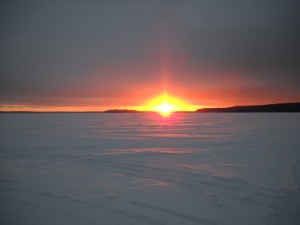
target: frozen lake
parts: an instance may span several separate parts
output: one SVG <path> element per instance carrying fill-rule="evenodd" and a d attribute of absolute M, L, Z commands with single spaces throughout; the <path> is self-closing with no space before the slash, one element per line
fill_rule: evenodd
<path fill-rule="evenodd" d="M 0 223 L 7 225 L 27 224 L 32 225 L 97 225 L 145 225 L 191 225 L 195 224 L 212 225 L 233 225 L 300 224 L 300 113 L 221 113 L 217 114 L 176 113 L 164 118 L 158 114 L 116 114 L 82 113 L 35 114 L 0 114 Z"/>

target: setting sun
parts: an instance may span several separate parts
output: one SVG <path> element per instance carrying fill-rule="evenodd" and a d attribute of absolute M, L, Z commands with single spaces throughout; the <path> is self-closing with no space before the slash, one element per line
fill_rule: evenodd
<path fill-rule="evenodd" d="M 199 107 L 199 106 L 190 105 L 188 104 L 184 101 L 176 97 L 171 96 L 167 93 L 165 93 L 161 95 L 157 97 L 156 97 L 149 101 L 143 106 L 137 107 L 140 109 L 138 110 L 147 111 L 154 111 L 159 113 L 164 116 L 167 116 L 176 111 L 193 111 Z"/>
<path fill-rule="evenodd" d="M 157 107 L 157 111 L 158 111 L 163 115 L 169 115 L 173 110 L 174 108 L 175 107 L 171 105 L 167 102 L 163 102 L 163 104 Z"/>

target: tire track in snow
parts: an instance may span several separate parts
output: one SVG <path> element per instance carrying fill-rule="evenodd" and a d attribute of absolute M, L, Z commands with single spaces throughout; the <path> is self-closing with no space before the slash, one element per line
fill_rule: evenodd
<path fill-rule="evenodd" d="M 158 225 L 167 225 L 160 221 L 146 215 L 128 210 L 128 209 L 112 207 L 95 201 L 90 201 L 83 199 L 79 197 L 75 197 L 67 194 L 62 194 L 58 192 L 49 191 L 43 192 L 38 191 L 33 188 L 19 188 L 18 191 L 26 192 L 32 194 L 36 196 L 40 199 L 43 198 L 47 198 L 52 199 L 58 202 L 70 202 L 74 203 L 78 205 L 82 205 L 94 208 L 95 209 L 100 209 L 110 213 L 122 216 L 121 218 L 126 217 L 134 220 L 139 222 L 143 224 Z M 98 214 L 85 215 L 85 217 L 79 216 L 80 212 L 67 207 L 63 210 L 61 204 L 59 204 L 59 209 L 51 207 L 46 206 L 43 204 L 35 203 L 31 201 L 25 201 L 25 200 L 8 197 L 0 196 L 0 198 L 25 204 L 55 212 L 59 213 L 66 216 L 75 217 L 79 220 L 89 224 L 99 224 L 100 221 L 97 220 L 93 221 L 85 218 L 89 218 L 93 217 L 97 218 Z M 7 191 L 15 191 L 15 189 L 11 189 Z M 118 217 L 114 218 L 118 220 Z"/>
<path fill-rule="evenodd" d="M 72 217 L 76 219 L 85 223 L 92 224 L 99 224 L 99 222 L 97 222 L 85 219 L 86 218 L 81 217 L 74 213 L 72 213 L 65 211 L 59 210 L 55 208 L 50 207 L 42 205 L 42 204 L 35 203 L 30 201 L 27 201 L 19 199 L 7 197 L 0 196 L 1 199 L 5 200 L 14 201 L 22 204 L 29 205 L 35 207 L 40 208 L 53 212 L 58 213 L 64 216 Z"/>
<path fill-rule="evenodd" d="M 230 178 L 211 176 L 190 171 L 186 171 L 175 168 L 170 169 L 168 168 L 125 162 L 117 161 L 110 156 L 106 156 L 80 155 L 66 155 L 51 153 L 46 154 L 42 153 L 38 154 L 38 151 L 21 151 L 21 159 L 25 157 L 28 158 L 42 160 L 55 160 L 60 162 L 73 163 L 83 165 L 94 168 L 99 168 L 125 174 L 129 176 L 151 179 L 171 183 L 193 192 L 201 194 L 212 201 L 219 209 L 226 207 L 223 203 L 219 201 L 218 197 L 215 193 L 251 204 L 263 205 L 269 207 L 269 200 L 278 197 L 278 190 L 274 190 L 270 188 L 265 187 L 249 183 L 239 178 Z M 238 194 L 243 190 L 246 190 L 252 196 L 242 196 Z M 255 196 L 259 196 L 268 199 L 264 201 L 256 200 Z M 12 155 L 16 158 L 20 157 L 16 152 Z"/>
<path fill-rule="evenodd" d="M 145 165 L 129 163 L 125 162 L 115 161 L 104 159 L 96 159 L 86 159 L 81 162 L 87 165 L 93 166 L 110 170 L 116 172 L 122 173 L 127 175 L 137 177 L 157 180 L 166 182 L 174 184 L 179 186 L 190 191 L 206 195 L 208 191 L 214 189 L 218 189 L 218 193 L 224 194 L 224 189 L 226 195 L 240 200 L 244 201 L 244 196 L 241 197 L 238 193 L 239 193 L 243 190 L 247 190 L 247 192 L 254 196 L 258 196 L 270 199 L 275 197 L 274 190 L 261 186 L 249 183 L 239 178 L 229 178 L 210 176 L 192 172 L 175 169 L 171 169 L 160 167 L 156 167 Z M 248 198 L 247 199 L 252 201 L 247 201 L 252 204 L 264 205 L 264 202 L 256 201 L 254 197 Z M 216 201 L 216 198 L 213 199 Z"/>
<path fill-rule="evenodd" d="M 52 154 L 52 153 L 45 155 L 41 153 L 26 151 L 26 155 L 22 152 L 22 158 L 29 158 L 41 160 L 55 160 L 60 162 L 73 163 L 93 168 L 122 173 L 129 176 L 156 180 L 171 183 L 189 191 L 197 193 L 208 200 L 215 205 L 216 208 L 226 214 L 230 207 L 226 204 L 223 203 L 222 199 L 229 199 L 237 201 L 247 205 L 251 204 L 263 206 L 274 210 L 274 203 L 269 204 L 279 197 L 284 197 L 288 195 L 285 191 L 275 190 L 250 183 L 238 178 L 230 178 L 210 176 L 211 175 L 197 173 L 190 171 L 186 171 L 174 168 L 168 168 L 134 163 L 115 160 L 115 157 L 107 156 L 84 155 Z M 18 158 L 18 154 L 13 154 L 14 157 Z"/>
<path fill-rule="evenodd" d="M 132 204 L 149 209 L 161 212 L 161 213 L 165 213 L 187 220 L 198 223 L 198 224 L 217 225 L 222 225 L 223 223 L 216 222 L 209 220 L 197 217 L 183 213 L 166 208 L 152 205 L 150 204 L 133 201 L 131 201 Z"/>

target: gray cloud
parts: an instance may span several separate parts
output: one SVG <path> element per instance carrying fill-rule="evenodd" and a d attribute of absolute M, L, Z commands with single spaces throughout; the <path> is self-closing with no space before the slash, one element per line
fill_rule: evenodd
<path fill-rule="evenodd" d="M 133 88 L 135 84 L 141 86 L 161 81 L 159 72 L 164 54 L 171 56 L 169 66 L 174 73 L 170 75 L 170 81 L 188 88 L 193 87 L 198 82 L 205 86 L 227 85 L 226 80 L 230 79 L 236 86 L 230 72 L 240 74 L 241 87 L 251 88 L 251 86 L 280 86 L 282 90 L 293 88 L 296 97 L 300 97 L 297 85 L 300 81 L 299 71 L 300 46 L 299 17 L 300 5 L 299 1 L 146 1 L 122 1 L 1 1 L 0 23 L 1 29 L 0 43 L 1 51 L 0 59 L 1 73 L 0 91 L 2 95 L 50 95 L 56 92 L 62 94 L 61 90 L 71 88 L 84 80 L 99 81 L 93 89 L 104 90 L 103 96 L 107 97 L 106 87 L 118 89 L 118 81 L 122 81 L 122 89 Z M 88 82 L 84 82 L 80 93 L 95 93 Z M 126 68 L 124 72 L 114 68 Z M 101 91 L 97 91 L 97 97 L 101 97 Z"/>

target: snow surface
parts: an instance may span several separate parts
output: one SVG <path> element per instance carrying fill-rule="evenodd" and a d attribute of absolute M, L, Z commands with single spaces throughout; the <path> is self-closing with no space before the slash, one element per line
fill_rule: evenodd
<path fill-rule="evenodd" d="M 263 225 L 300 224 L 300 113 L 258 113 L 244 114 L 232 113 L 214 114 L 178 113 L 166 118 L 156 114 L 66 114 L 0 114 L 0 224 L 11 225 L 94 225 L 124 225 L 128 224 L 141 225 L 191 225 L 195 224 L 212 225 Z"/>

